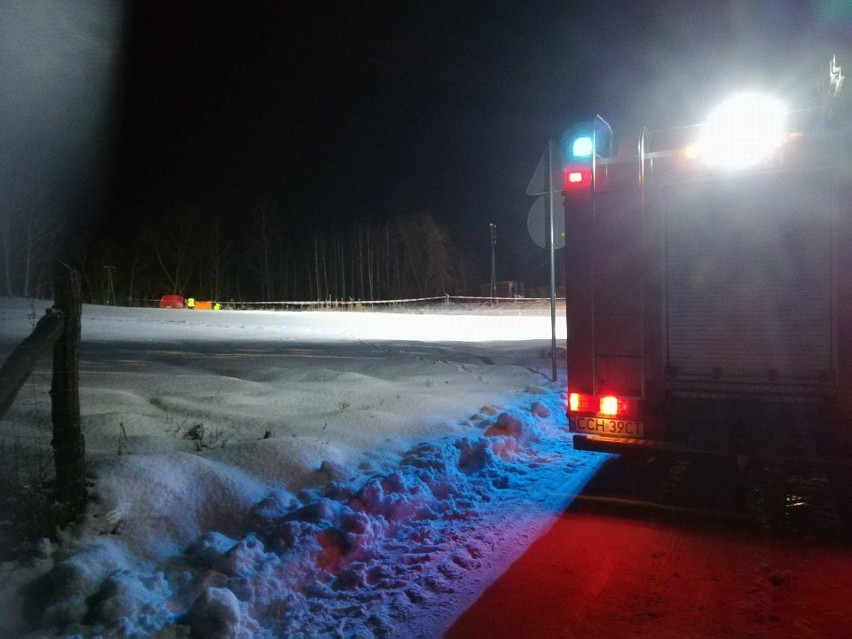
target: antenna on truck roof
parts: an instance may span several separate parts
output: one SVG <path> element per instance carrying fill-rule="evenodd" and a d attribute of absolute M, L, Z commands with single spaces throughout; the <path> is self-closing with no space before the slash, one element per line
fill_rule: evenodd
<path fill-rule="evenodd" d="M 833 56 L 830 62 L 829 73 L 829 90 L 834 98 L 836 97 L 842 86 L 845 76 L 842 75 L 841 71 L 841 67 L 836 64 L 836 56 Z"/>

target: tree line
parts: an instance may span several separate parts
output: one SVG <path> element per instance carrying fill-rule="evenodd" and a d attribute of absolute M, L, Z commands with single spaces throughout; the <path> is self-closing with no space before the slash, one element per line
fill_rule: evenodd
<path fill-rule="evenodd" d="M 142 229 L 134 238 L 98 238 L 79 249 L 75 266 L 81 271 L 85 300 L 96 304 L 147 305 L 166 293 L 225 302 L 317 300 L 332 301 L 397 299 L 463 293 L 480 282 L 473 278 L 466 257 L 454 249 L 447 230 L 428 213 L 404 215 L 383 222 L 330 225 L 317 230 L 289 229 L 271 199 L 258 201 L 236 225 L 207 215 L 201 209 L 188 207 Z M 31 209 L 16 216 L 4 216 L 0 225 L 0 258 L 3 271 L 2 290 L 7 296 L 50 297 L 53 246 L 64 231 L 54 216 Z"/>

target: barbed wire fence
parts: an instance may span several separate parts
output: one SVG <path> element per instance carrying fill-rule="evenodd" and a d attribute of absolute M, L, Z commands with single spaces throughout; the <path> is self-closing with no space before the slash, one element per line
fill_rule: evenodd
<path fill-rule="evenodd" d="M 537 296 L 471 296 L 447 295 L 411 298 L 379 300 L 339 300 L 335 299 L 319 300 L 309 300 L 247 301 L 231 300 L 218 302 L 222 310 L 350 310 L 393 309 L 411 306 L 445 304 L 449 305 L 468 304 L 477 305 L 516 304 L 520 306 L 541 303 L 549 303 L 550 299 L 545 288 L 531 289 Z M 157 307 L 160 303 L 160 298 L 135 298 L 129 301 L 135 306 Z M 557 302 L 564 302 L 564 290 L 559 290 L 557 296 Z"/>
<path fill-rule="evenodd" d="M 53 459 L 50 391 L 52 372 L 52 353 L 48 349 L 18 392 L 15 400 L 0 421 L 0 485 L 4 486 L 0 494 L 0 559 L 8 559 L 23 552 L 32 540 L 49 534 L 46 514 L 51 498 L 50 492 L 55 479 Z M 37 323 L 52 302 L 42 300 L 29 300 L 26 307 L 16 304 L 13 308 L 0 300 L 0 364 L 4 363 L 18 343 L 35 329 Z"/>
<path fill-rule="evenodd" d="M 86 503 L 85 468 L 85 443 L 81 427 L 79 400 L 79 355 L 82 300 L 80 274 L 72 268 L 57 261 L 54 276 L 54 304 L 42 314 L 16 304 L 5 304 L 0 316 L 5 316 L 1 344 L 5 353 L 0 370 L 0 477 L 6 490 L 0 493 L 0 558 L 13 558 L 41 537 L 55 538 L 59 529 L 77 519 L 82 513 Z M 33 330 L 27 331 L 27 320 Z M 25 319 L 19 315 L 29 312 Z"/>

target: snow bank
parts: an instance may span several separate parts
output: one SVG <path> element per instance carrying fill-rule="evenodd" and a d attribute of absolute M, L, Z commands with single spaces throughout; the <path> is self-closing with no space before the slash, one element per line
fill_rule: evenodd
<path fill-rule="evenodd" d="M 550 368 L 540 353 L 545 342 L 495 345 L 343 340 L 337 313 L 327 324 L 313 317 L 314 342 L 287 343 L 284 349 L 220 326 L 210 331 L 202 353 L 183 342 L 162 347 L 164 327 L 151 315 L 90 308 L 89 356 L 83 355 L 84 424 L 92 433 L 91 504 L 84 522 L 63 534 L 59 544 L 42 543 L 24 560 L 0 565 L 0 611 L 8 636 L 115 637 L 437 637 L 549 524 L 600 463 L 602 457 L 573 451 L 566 431 L 559 386 L 542 383 L 538 368 Z M 257 327 L 260 334 L 279 330 L 280 315 L 266 313 Z M 118 419 L 129 434 L 122 455 L 115 455 Z M 229 326 L 255 321 L 257 314 L 228 319 Z M 133 346 L 148 336 L 157 337 L 151 349 Z M 196 324 L 196 341 L 208 329 Z M 471 416 L 469 406 L 484 406 Z"/>
<path fill-rule="evenodd" d="M 181 454 L 171 459 L 169 473 L 157 478 L 145 475 L 147 463 L 129 465 L 129 473 L 142 473 L 150 487 L 211 485 L 179 497 L 172 489 L 166 504 L 155 502 L 166 518 L 142 545 L 159 548 L 160 560 L 141 564 L 121 550 L 125 536 L 140 535 L 129 511 L 115 533 L 70 543 L 43 578 L 40 589 L 31 593 L 47 603 L 36 623 L 65 637 L 215 637 L 412 636 L 425 632 L 436 637 L 496 574 L 490 563 L 499 544 L 507 545 L 496 566 L 505 565 L 507 548 L 513 558 L 546 527 L 597 463 L 594 457 L 579 457 L 571 451 L 563 425 L 552 418 L 562 398 L 556 392 L 491 416 L 479 415 L 469 434 L 419 443 L 405 452 L 394 469 L 368 476 L 328 462 L 320 470 L 332 479 L 326 484 L 296 493 L 235 479 L 229 469 L 210 470 L 207 459 L 185 464 Z M 178 542 L 196 532 L 197 538 L 180 549 Z M 205 520 L 205 511 L 216 510 L 216 516 Z M 170 529 L 182 521 L 181 532 Z"/>

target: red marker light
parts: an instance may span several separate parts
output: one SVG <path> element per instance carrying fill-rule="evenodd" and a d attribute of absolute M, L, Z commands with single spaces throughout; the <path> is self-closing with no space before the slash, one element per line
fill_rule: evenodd
<path fill-rule="evenodd" d="M 592 176 L 591 167 L 574 166 L 566 169 L 564 173 L 564 187 L 567 192 L 585 192 L 590 190 Z"/>
<path fill-rule="evenodd" d="M 600 398 L 600 412 L 602 415 L 615 416 L 619 413 L 619 402 L 617 397 L 613 396 L 605 396 Z"/>
<path fill-rule="evenodd" d="M 579 408 L 580 401 L 579 394 L 575 393 L 571 393 L 569 396 L 569 410 L 576 412 Z"/>
<path fill-rule="evenodd" d="M 626 399 L 615 396 L 603 396 L 599 398 L 599 414 L 611 417 L 619 416 L 623 416 L 631 413 L 634 407 Z"/>
<path fill-rule="evenodd" d="M 571 412 L 594 412 L 591 408 L 592 400 L 594 399 L 592 396 L 578 393 L 570 393 L 568 400 L 568 407 Z"/>

